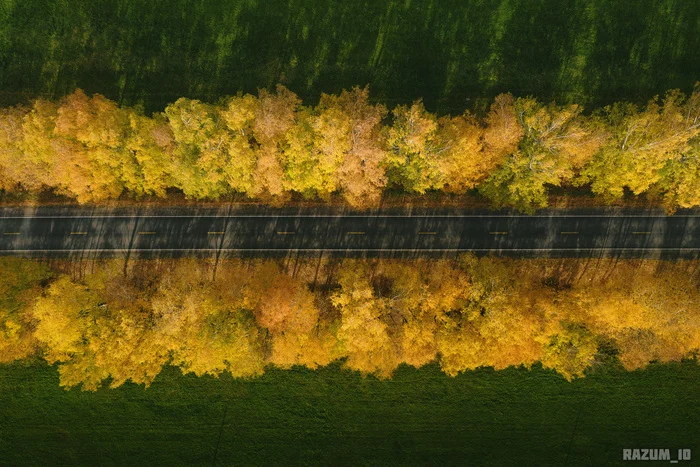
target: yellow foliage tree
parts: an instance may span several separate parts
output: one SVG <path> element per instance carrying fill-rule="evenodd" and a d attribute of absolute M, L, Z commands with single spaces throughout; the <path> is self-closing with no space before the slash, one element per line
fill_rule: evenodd
<path fill-rule="evenodd" d="M 216 296 L 211 281 L 204 280 L 200 271 L 180 267 L 164 276 L 152 301 L 152 307 L 156 322 L 156 330 L 159 338 L 163 339 L 173 356 L 173 362 L 181 367 L 183 372 L 192 372 L 197 375 L 208 374 L 218 375 L 225 370 L 236 377 L 248 377 L 262 373 L 264 361 L 257 328 L 251 314 L 241 307 L 239 302 L 229 302 L 225 296 Z"/>
<path fill-rule="evenodd" d="M 428 190 L 442 187 L 444 183 L 443 175 L 440 170 L 438 158 L 440 153 L 444 150 L 439 143 L 437 118 L 425 110 L 423 103 L 419 101 L 409 106 L 399 105 L 392 111 L 393 117 L 393 124 L 388 129 L 386 138 L 387 150 L 384 163 L 387 169 L 387 176 L 388 182 L 408 192 L 424 193 Z"/>
<path fill-rule="evenodd" d="M 594 362 L 598 347 L 595 336 L 583 327 L 574 325 L 568 325 L 559 333 L 553 336 L 548 345 L 545 346 L 543 355 L 541 359 L 543 367 L 553 369 L 564 376 L 569 382 L 577 377 L 583 377 L 585 370 L 589 368 Z"/>
<path fill-rule="evenodd" d="M 386 322 L 387 308 L 385 300 L 375 296 L 370 280 L 367 268 L 347 268 L 342 271 L 339 279 L 340 291 L 334 294 L 331 299 L 334 306 L 340 310 L 341 316 L 341 323 L 338 332 L 338 338 L 344 350 L 343 354 L 347 356 L 346 364 L 348 368 L 359 371 L 364 374 L 373 374 L 382 378 L 389 378 L 400 362 L 396 345 L 389 333 L 389 328 Z"/>
<path fill-rule="evenodd" d="M 129 127 L 128 113 L 111 101 L 98 94 L 90 98 L 79 89 L 63 99 L 57 111 L 55 123 L 55 133 L 58 137 L 55 142 L 54 182 L 80 202 L 96 202 L 118 197 L 124 189 L 138 190 L 138 165 L 131 152 L 126 149 L 125 144 Z"/>
<path fill-rule="evenodd" d="M 695 91 L 689 99 L 677 90 L 668 92 L 660 105 L 655 98 L 641 111 L 631 104 L 617 104 L 605 108 L 602 117 L 613 136 L 610 140 L 583 171 L 581 182 L 591 183 L 593 193 L 612 198 L 621 198 L 626 187 L 635 194 L 640 194 L 661 181 L 664 167 L 682 159 L 684 153 L 690 150 L 691 141 L 700 134 L 700 87 L 696 87 Z"/>
<path fill-rule="evenodd" d="M 47 268 L 36 262 L 15 258 L 1 258 L 0 263 L 0 363 L 5 363 L 24 358 L 33 354 L 36 350 L 37 346 L 31 312 L 32 302 L 41 292 L 39 281 L 48 278 L 50 274 Z"/>

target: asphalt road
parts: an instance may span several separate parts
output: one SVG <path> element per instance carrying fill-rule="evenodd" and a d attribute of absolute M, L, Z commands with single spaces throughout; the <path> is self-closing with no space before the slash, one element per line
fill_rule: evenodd
<path fill-rule="evenodd" d="M 689 211 L 669 217 L 661 211 L 599 210 L 577 211 L 545 211 L 532 216 L 489 212 L 397 210 L 368 213 L 342 213 L 316 209 L 312 210 L 165 208 L 142 210 L 129 209 L 111 210 L 106 209 L 42 207 L 38 209 L 0 209 L 0 254 L 26 256 L 109 256 L 122 255 L 165 256 L 200 255 L 274 255 L 296 253 L 350 256 L 391 256 L 448 255 L 463 252 L 516 256 L 612 256 L 674 258 L 698 258 L 700 254 L 700 211 Z"/>

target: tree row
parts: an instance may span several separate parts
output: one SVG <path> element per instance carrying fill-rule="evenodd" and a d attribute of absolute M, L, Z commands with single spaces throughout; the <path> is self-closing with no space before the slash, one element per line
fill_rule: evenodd
<path fill-rule="evenodd" d="M 294 195 L 325 201 L 336 195 L 357 209 L 377 206 L 385 189 L 421 194 L 432 191 L 460 194 L 477 190 L 497 207 L 510 206 L 528 212 L 546 206 L 551 187 L 587 187 L 604 201 L 619 199 L 627 192 L 659 199 L 669 210 L 700 205 L 700 85 L 689 97 L 676 90 L 641 107 L 621 102 L 584 116 L 579 105 L 544 104 L 532 98 L 514 98 L 508 94 L 499 95 L 482 111 L 454 116 L 437 116 L 425 110 L 421 102 L 397 106 L 389 113 L 385 106 L 371 103 L 367 87 L 323 96 L 315 107 L 304 106 L 294 93 L 280 85 L 274 93 L 261 90 L 258 96 L 240 95 L 212 104 L 181 98 L 161 112 L 147 117 L 137 108 L 122 107 L 98 94 L 89 97 L 79 90 L 57 102 L 37 100 L 29 106 L 0 109 L 0 188 L 7 192 L 52 190 L 83 203 L 97 203 L 120 197 L 166 196 L 168 189 L 180 189 L 188 198 L 214 200 L 235 192 L 263 202 L 284 202 Z"/>
<path fill-rule="evenodd" d="M 88 273 L 17 259 L 3 259 L 0 280 L 0 361 L 7 362 L 39 356 L 59 368 L 61 385 L 94 390 L 107 383 L 115 388 L 127 381 L 149 385 L 165 365 L 178 365 L 184 373 L 219 375 L 225 371 L 236 377 L 255 377 L 271 365 L 286 369 L 299 364 L 313 369 L 340 359 L 346 368 L 387 379 L 400 364 L 419 367 L 436 361 L 448 376 L 483 366 L 497 369 L 539 363 L 572 380 L 599 364 L 618 361 L 628 369 L 642 368 L 652 361 L 675 361 L 696 355 L 700 347 L 700 273 L 695 262 L 667 263 L 644 261 L 478 259 L 468 255 L 456 261 L 345 260 L 296 265 L 289 270 L 276 260 L 232 260 L 213 265 L 200 260 L 137 261 L 126 270 L 122 260 L 90 265 Z"/>

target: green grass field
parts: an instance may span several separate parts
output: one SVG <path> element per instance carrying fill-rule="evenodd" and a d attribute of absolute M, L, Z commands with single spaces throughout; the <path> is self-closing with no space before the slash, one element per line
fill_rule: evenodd
<path fill-rule="evenodd" d="M 534 96 L 544 100 L 573 101 L 592 107 L 618 100 L 644 101 L 673 87 L 688 92 L 700 77 L 700 9 L 694 0 L 357 0 L 340 2 L 332 0 L 3 0 L 0 4 L 0 105 L 10 105 L 40 96 L 59 97 L 79 86 L 90 93 L 98 92 L 125 104 L 143 103 L 148 111 L 158 110 L 182 96 L 215 101 L 222 96 L 283 83 L 311 104 L 324 92 L 335 92 L 354 85 L 370 84 L 373 97 L 391 106 L 423 97 L 430 111 L 458 112 L 500 92 Z"/>
<path fill-rule="evenodd" d="M 584 379 L 569 383 L 550 371 L 513 369 L 503 371 L 479 370 L 452 379 L 441 374 L 437 368 L 401 369 L 392 381 L 382 382 L 332 367 L 318 371 L 271 371 L 253 381 L 184 376 L 172 368 L 163 373 L 148 390 L 134 385 L 91 393 L 59 389 L 56 369 L 38 364 L 0 366 L 0 463 L 6 465 L 195 465 L 288 464 L 363 465 L 420 464 L 445 465 L 622 465 L 622 448 L 669 448 L 694 448 L 693 456 L 700 450 L 699 367 L 694 361 L 680 364 L 653 365 L 647 370 L 627 373 L 610 366 L 602 367 Z"/>

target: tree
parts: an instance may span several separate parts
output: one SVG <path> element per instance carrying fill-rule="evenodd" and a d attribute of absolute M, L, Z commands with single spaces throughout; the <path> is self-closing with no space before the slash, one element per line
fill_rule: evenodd
<path fill-rule="evenodd" d="M 381 274 L 391 280 L 391 290 L 386 298 L 389 315 L 388 322 L 393 324 L 392 334 L 398 336 L 401 360 L 410 365 L 419 367 L 436 359 L 438 350 L 436 336 L 447 313 L 460 308 L 470 288 L 469 279 L 463 271 L 456 270 L 443 262 L 426 261 L 417 263 L 413 262 L 409 265 L 401 263 L 390 263 L 382 266 Z"/>
<path fill-rule="evenodd" d="M 233 295 L 217 294 L 215 285 L 204 277 L 204 271 L 188 263 L 181 263 L 175 269 L 164 275 L 151 302 L 155 321 L 156 335 L 172 353 L 172 362 L 180 366 L 183 372 L 192 372 L 198 375 L 208 374 L 217 375 L 225 371 L 236 377 L 249 377 L 262 373 L 264 363 L 259 333 L 251 313 L 241 306 L 240 297 Z"/>
<path fill-rule="evenodd" d="M 495 168 L 510 154 L 516 150 L 524 133 L 522 122 L 518 117 L 516 110 L 515 102 L 512 95 L 508 94 L 501 94 L 496 96 L 488 114 L 486 118 L 486 126 L 483 137 L 484 141 L 484 151 L 486 156 L 489 161 L 488 166 Z"/>
<path fill-rule="evenodd" d="M 23 186 L 31 190 L 36 190 L 46 187 L 56 187 L 57 181 L 54 176 L 54 169 L 58 159 L 56 152 L 58 142 L 54 132 L 58 105 L 38 98 L 33 104 L 29 112 L 24 115 L 22 126 L 22 138 L 19 143 L 19 148 L 21 155 L 16 166 L 19 170 L 18 179 Z"/>
<path fill-rule="evenodd" d="M 487 176 L 501 160 L 501 156 L 494 152 L 484 152 L 484 129 L 479 123 L 474 116 L 467 112 L 465 114 L 455 117 L 444 117 L 438 120 L 438 137 L 443 148 L 438 159 L 441 174 L 442 184 L 439 188 L 451 193 L 462 193 L 473 188 Z"/>
<path fill-rule="evenodd" d="M 408 192 L 424 193 L 428 190 L 442 187 L 444 180 L 438 162 L 438 157 L 442 149 L 438 137 L 438 126 L 437 119 L 425 110 L 422 102 L 417 101 L 410 107 L 402 105 L 396 107 L 393 111 L 393 125 L 387 129 L 386 143 L 388 147 L 384 161 L 387 171 L 387 178 L 390 183 Z"/>
<path fill-rule="evenodd" d="M 568 381 L 572 381 L 576 377 L 583 377 L 585 370 L 591 366 L 595 359 L 598 347 L 595 337 L 588 330 L 583 327 L 574 325 L 567 325 L 560 333 L 552 336 L 551 340 L 545 348 L 542 358 L 542 364 L 544 368 L 549 368 L 553 369 L 564 376 Z"/>
<path fill-rule="evenodd" d="M 319 114 L 337 131 L 344 131 L 331 140 L 324 140 L 326 147 L 335 151 L 342 151 L 337 174 L 338 180 L 337 185 L 341 190 L 346 201 L 352 206 L 358 208 L 365 208 L 377 205 L 387 180 L 381 164 L 385 157 L 384 145 L 381 140 L 380 124 L 386 113 L 386 109 L 381 105 L 374 106 L 368 103 L 369 95 L 368 88 L 361 89 L 356 87 L 349 91 L 344 90 L 339 96 L 322 94 L 318 108 Z M 329 159 L 337 153 L 332 152 L 325 155 Z"/>
<path fill-rule="evenodd" d="M 226 147 L 229 141 L 227 132 L 223 127 L 213 107 L 196 100 L 182 98 L 165 108 L 165 113 L 176 144 L 172 174 L 178 188 L 182 189 L 185 195 L 199 199 L 216 199 L 227 191 L 227 187 L 222 170 L 226 163 Z"/>
<path fill-rule="evenodd" d="M 664 167 L 681 159 L 683 154 L 690 150 L 691 141 L 700 134 L 700 86 L 689 99 L 677 90 L 668 92 L 660 105 L 657 98 L 651 100 L 643 110 L 639 111 L 635 105 L 619 103 L 606 107 L 600 115 L 612 134 L 611 139 L 585 168 L 582 173 L 581 183 L 591 183 L 592 193 L 612 199 L 622 197 L 626 187 L 637 196 L 661 181 Z"/>
<path fill-rule="evenodd" d="M 516 115 L 515 102 L 511 94 L 500 94 L 494 99 L 483 125 L 472 115 L 468 112 L 456 117 L 444 117 L 439 120 L 439 131 L 444 151 L 440 159 L 445 183 L 444 189 L 453 193 L 463 193 L 479 184 L 505 162 L 506 158 L 516 151 L 523 135 L 523 129 Z"/>
<path fill-rule="evenodd" d="M 225 122 L 229 132 L 226 163 L 222 169 L 225 176 L 226 181 L 232 190 L 252 196 L 255 192 L 254 177 L 256 162 L 256 156 L 254 148 L 257 143 L 253 137 L 253 127 L 258 100 L 253 96 L 246 94 L 227 99 L 218 110 L 221 119 Z"/>
<path fill-rule="evenodd" d="M 327 198 L 334 192 L 340 189 L 340 168 L 347 154 L 352 148 L 352 141 L 351 134 L 352 122 L 350 116 L 341 109 L 337 100 L 322 97 L 321 103 L 317 107 L 311 120 L 314 136 L 313 146 L 317 157 L 316 169 L 319 175 L 320 184 L 322 188 L 318 194 L 323 198 Z"/>
<path fill-rule="evenodd" d="M 586 123 L 580 116 L 581 108 L 576 105 L 558 107 L 554 105 L 542 106 L 532 99 L 517 99 L 515 105 L 519 122 L 525 134 L 517 150 L 507 157 L 504 165 L 493 173 L 480 187 L 480 191 L 488 197 L 498 206 L 512 206 L 527 212 L 534 212 L 535 208 L 547 206 L 547 185 L 558 186 L 572 179 L 575 174 L 598 150 L 603 142 L 604 136 L 598 129 Z"/>
<path fill-rule="evenodd" d="M 116 263 L 108 263 L 107 267 L 87 277 L 85 283 L 74 282 L 64 275 L 50 285 L 44 296 L 37 300 L 32 310 L 33 317 L 37 322 L 35 336 L 44 346 L 44 357 L 50 363 L 60 363 L 59 368 L 61 385 L 68 387 L 82 385 L 82 390 L 96 390 L 109 378 L 111 387 L 116 387 L 128 380 L 148 386 L 170 358 L 169 351 L 153 328 L 153 317 L 145 301 L 138 297 L 144 293 L 121 276 L 121 271 Z"/>
<path fill-rule="evenodd" d="M 125 188 L 132 190 L 138 190 L 138 167 L 137 162 L 125 147 L 129 126 L 128 113 L 113 102 L 98 94 L 90 98 L 86 96 L 82 90 L 78 89 L 63 99 L 58 109 L 55 122 L 55 134 L 59 137 L 55 141 L 55 149 L 54 154 L 57 158 L 54 164 L 55 182 L 80 202 L 97 202 L 118 197 Z"/>
<path fill-rule="evenodd" d="M 330 363 L 338 357 L 335 351 L 337 340 L 328 327 L 319 321 L 319 311 L 315 303 L 314 296 L 304 284 L 283 273 L 278 273 L 262 296 L 256 311 L 257 324 L 268 329 L 271 334 L 272 344 L 269 362 L 283 368 L 288 368 L 294 365 L 303 365 L 313 368 Z"/>
<path fill-rule="evenodd" d="M 74 283 L 66 276 L 60 278 L 50 285 L 45 296 L 40 298 L 35 304 L 33 311 L 34 318 L 38 321 L 35 336 L 46 345 L 46 351 L 44 355 L 48 362 L 52 363 L 70 360 L 73 355 L 80 352 L 82 338 L 84 330 L 82 324 L 81 315 L 89 312 L 99 300 L 94 297 L 86 287 Z"/>
<path fill-rule="evenodd" d="M 110 374 L 107 370 L 96 365 L 94 359 L 94 354 L 89 347 L 89 336 L 94 323 L 89 319 L 99 312 L 99 299 L 85 286 L 73 282 L 66 276 L 60 278 L 50 285 L 45 295 L 36 301 L 32 311 L 37 323 L 35 336 L 44 346 L 44 357 L 50 364 L 59 363 L 60 385 L 70 387 L 83 383 L 83 389 L 95 391 Z"/>
<path fill-rule="evenodd" d="M 315 305 L 313 296 L 306 286 L 296 281 L 285 273 L 278 273 L 274 278 L 267 289 L 263 294 L 256 310 L 256 318 L 258 323 L 269 330 L 273 335 L 288 332 L 307 333 L 316 327 L 318 320 L 318 310 Z"/>
<path fill-rule="evenodd" d="M 307 198 L 318 196 L 327 201 L 336 189 L 335 174 L 336 167 L 328 162 L 321 154 L 315 145 L 315 141 L 321 136 L 317 132 L 314 124 L 317 118 L 308 109 L 303 109 L 297 113 L 295 124 L 287 131 L 286 140 L 282 157 L 284 170 L 284 189 L 288 191 L 295 191 Z"/>
<path fill-rule="evenodd" d="M 253 128 L 254 138 L 259 146 L 257 150 L 257 163 L 254 177 L 256 194 L 265 194 L 277 197 L 283 194 L 284 188 L 283 182 L 284 174 L 282 163 L 283 158 L 282 147 L 286 135 L 295 123 L 295 112 L 301 103 L 297 96 L 282 85 L 278 85 L 274 95 L 264 90 L 260 90 Z"/>
<path fill-rule="evenodd" d="M 577 321 L 586 325 L 593 333 L 605 336 L 613 341 L 617 347 L 619 360 L 628 369 L 640 368 L 652 361 L 672 361 L 680 359 L 700 346 L 700 331 L 696 324 L 700 318 L 700 309 L 697 305 L 700 298 L 695 280 L 682 270 L 658 272 L 643 266 L 635 268 L 627 266 L 617 268 L 606 283 L 591 283 L 574 293 L 575 306 L 571 308 Z"/>
<path fill-rule="evenodd" d="M 642 368 L 652 361 L 676 361 L 694 354 L 700 346 L 700 292 L 697 287 L 697 274 L 686 264 L 616 261 L 591 270 L 574 261 L 493 259 L 463 255 L 456 264 L 443 260 L 407 261 L 347 261 L 340 267 L 333 293 L 312 293 L 303 279 L 287 274 L 276 261 L 233 261 L 220 263 L 214 280 L 210 263 L 192 260 L 144 262 L 124 275 L 121 261 L 104 261 L 80 280 L 61 275 L 42 290 L 38 282 L 52 278 L 49 268 L 28 260 L 6 259 L 0 263 L 0 360 L 9 361 L 30 356 L 39 348 L 47 362 L 58 365 L 62 386 L 96 390 L 108 382 L 112 388 L 129 381 L 148 386 L 167 363 L 177 365 L 186 373 L 218 375 L 226 371 L 239 378 L 260 375 L 268 363 L 285 369 L 300 364 L 314 369 L 341 358 L 350 369 L 388 379 L 401 362 L 418 367 L 437 359 L 444 372 L 451 375 L 479 367 L 529 366 L 538 361 L 572 381 L 606 355 L 615 357 L 628 369 Z"/>
<path fill-rule="evenodd" d="M 165 198 L 167 188 L 176 185 L 176 180 L 173 179 L 173 155 L 175 148 L 175 140 L 168 124 L 160 115 L 150 119 L 136 112 L 129 112 L 129 123 L 130 129 L 128 138 L 125 144 L 126 150 L 130 151 L 138 166 L 138 171 L 134 179 L 127 184 L 130 191 L 137 195 L 150 194 Z"/>
<path fill-rule="evenodd" d="M 34 330 L 31 313 L 32 302 L 41 292 L 39 281 L 50 278 L 50 272 L 47 267 L 36 262 L 17 258 L 1 258 L 0 263 L 0 308 L 0 363 L 5 363 L 28 357 L 37 351 L 37 341 L 34 335 Z"/>
<path fill-rule="evenodd" d="M 171 358 L 171 350 L 157 333 L 155 317 L 150 305 L 153 291 L 149 284 L 143 285 L 137 275 L 124 276 L 122 266 L 116 261 L 110 261 L 83 280 L 89 290 L 98 295 L 100 300 L 93 315 L 88 317 L 90 324 L 90 333 L 86 336 L 89 341 L 93 364 L 109 374 L 111 388 L 117 387 L 129 380 L 137 384 L 144 384 L 147 388 Z"/>
<path fill-rule="evenodd" d="M 31 179 L 27 179 L 26 166 L 20 146 L 23 137 L 22 122 L 28 112 L 27 109 L 12 107 L 13 108 L 0 109 L 0 190 L 12 191 L 19 185 L 23 185 L 28 188 L 32 188 L 32 183 Z"/>
<path fill-rule="evenodd" d="M 440 315 L 438 338 L 441 366 L 445 372 L 452 375 L 481 366 L 488 366 L 498 369 L 521 365 L 530 366 L 542 357 L 542 336 L 546 331 L 543 314 L 536 299 L 543 294 L 528 274 L 522 274 L 504 261 L 487 258 L 478 259 L 471 255 L 466 255 L 460 259 L 461 268 L 469 279 L 468 284 L 462 287 L 463 293 L 458 302 Z"/>
<path fill-rule="evenodd" d="M 671 214 L 678 208 L 689 208 L 700 206 L 700 162 L 700 137 L 695 137 L 689 142 L 690 148 L 681 154 L 680 158 L 667 161 L 660 173 L 659 187 L 663 192 L 663 199 L 667 209 Z"/>
<path fill-rule="evenodd" d="M 343 354 L 347 356 L 346 366 L 351 369 L 359 371 L 364 374 L 372 374 L 384 378 L 389 378 L 400 362 L 395 344 L 389 333 L 389 329 L 385 321 L 387 312 L 386 301 L 375 296 L 374 292 L 369 280 L 369 272 L 366 267 L 344 269 L 339 278 L 340 290 L 331 297 L 332 304 L 339 309 L 341 314 L 341 323 L 338 333 L 338 338 L 344 350 Z"/>

